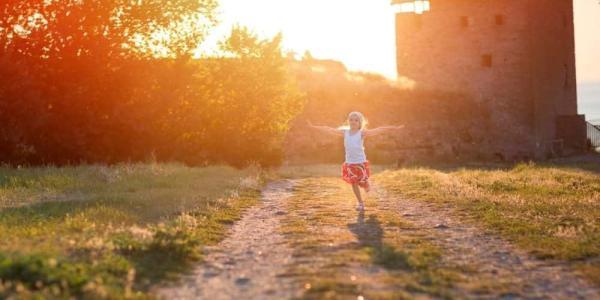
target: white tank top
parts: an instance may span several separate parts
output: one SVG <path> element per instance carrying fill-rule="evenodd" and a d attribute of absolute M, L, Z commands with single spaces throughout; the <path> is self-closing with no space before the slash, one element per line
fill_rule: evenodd
<path fill-rule="evenodd" d="M 364 146 L 362 136 L 362 129 L 353 134 L 350 134 L 350 129 L 346 129 L 344 132 L 345 161 L 347 163 L 354 164 L 359 163 L 363 163 L 367 161 L 365 152 L 364 151 Z"/>

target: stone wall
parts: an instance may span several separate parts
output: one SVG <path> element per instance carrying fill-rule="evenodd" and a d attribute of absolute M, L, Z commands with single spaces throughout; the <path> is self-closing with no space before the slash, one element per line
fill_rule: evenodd
<path fill-rule="evenodd" d="M 465 93 L 489 109 L 489 147 L 486 151 L 499 153 L 505 157 L 527 156 L 541 158 L 549 154 L 553 142 L 556 138 L 556 119 L 558 115 L 576 115 L 576 102 L 572 2 L 559 0 L 447 0 L 441 1 L 431 0 L 431 10 L 421 14 L 403 13 L 396 16 L 398 74 L 414 80 L 419 88 L 442 90 Z"/>
<path fill-rule="evenodd" d="M 540 0 L 530 1 L 528 8 L 530 22 L 529 26 L 530 32 L 532 90 L 535 109 L 536 130 L 537 140 L 542 151 L 548 149 L 548 143 L 561 138 L 566 146 L 572 145 L 571 137 L 576 140 L 583 133 L 565 136 L 559 134 L 555 125 L 560 124 L 559 116 L 573 116 L 565 119 L 577 120 L 577 102 L 575 68 L 573 10 L 572 1 Z M 581 128 L 584 124 L 572 125 Z"/>

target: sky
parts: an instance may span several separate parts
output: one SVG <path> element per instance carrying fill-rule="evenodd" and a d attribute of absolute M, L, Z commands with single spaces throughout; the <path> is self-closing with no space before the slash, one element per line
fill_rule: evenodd
<path fill-rule="evenodd" d="M 576 46 L 577 76 L 579 82 L 600 82 L 600 1 L 596 0 L 574 0 Z"/>
<path fill-rule="evenodd" d="M 235 24 L 245 25 L 264 37 L 272 36 L 279 32 L 284 33 L 284 49 L 301 54 L 308 50 L 316 58 L 341 60 L 350 70 L 369 71 L 379 73 L 391 78 L 395 78 L 395 44 L 394 13 L 389 0 L 255 0 L 220 0 L 221 25 L 213 36 L 209 38 L 208 45 L 219 39 Z M 575 13 L 577 69 L 578 82 L 600 82 L 600 0 L 573 0 Z"/>

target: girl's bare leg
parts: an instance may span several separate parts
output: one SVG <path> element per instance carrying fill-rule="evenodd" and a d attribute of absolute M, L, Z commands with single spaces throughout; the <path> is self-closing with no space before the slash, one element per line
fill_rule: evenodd
<path fill-rule="evenodd" d="M 354 193 L 359 203 L 359 204 L 363 204 L 363 202 L 359 186 L 357 185 L 359 184 L 353 184 L 352 187 Z"/>

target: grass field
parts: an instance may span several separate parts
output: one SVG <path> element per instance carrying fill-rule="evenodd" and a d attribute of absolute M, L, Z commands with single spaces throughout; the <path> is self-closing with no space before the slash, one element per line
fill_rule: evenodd
<path fill-rule="evenodd" d="M 562 163 L 541 165 L 530 163 L 510 167 L 494 168 L 487 167 L 454 169 L 450 168 L 409 168 L 397 170 L 389 170 L 375 175 L 374 180 L 390 191 L 404 197 L 409 197 L 451 206 L 465 214 L 470 221 L 480 223 L 486 228 L 503 236 L 521 248 L 542 259 L 555 259 L 565 261 L 574 266 L 585 276 L 600 286 L 600 181 L 599 164 Z"/>
<path fill-rule="evenodd" d="M 268 173 L 255 169 L 238 170 L 222 166 L 191 168 L 175 164 L 126 164 L 114 166 L 90 166 L 55 168 L 0 168 L 0 298 L 31 299 L 40 298 L 120 299 L 125 298 L 142 299 L 153 298 L 147 292 L 151 286 L 185 272 L 202 257 L 201 246 L 215 244 L 225 236 L 227 227 L 240 217 L 244 209 L 257 203 L 263 183 L 267 179 L 296 178 L 300 183 L 289 202 L 289 221 L 280 229 L 292 240 L 296 255 L 310 257 L 315 253 L 323 256 L 325 264 L 316 273 L 298 267 L 289 271 L 297 274 L 311 286 L 305 297 L 315 299 L 354 295 L 362 286 L 371 285 L 377 288 L 377 281 L 364 281 L 364 276 L 348 277 L 339 270 L 359 271 L 373 264 L 382 270 L 380 281 L 400 289 L 365 295 L 377 298 L 407 297 L 401 290 L 451 298 L 444 287 L 463 284 L 464 271 L 441 263 L 445 251 L 419 236 L 398 232 L 398 228 L 411 228 L 398 213 L 367 197 L 367 206 L 373 210 L 362 219 L 355 220 L 351 191 L 339 178 L 339 165 L 288 166 Z M 596 284 L 600 285 L 600 171 L 599 165 L 571 161 L 551 164 L 485 165 L 466 167 L 410 167 L 399 169 L 383 166 L 373 166 L 373 182 L 396 196 L 413 198 L 450 207 L 465 221 L 476 223 L 540 258 L 567 262 Z M 342 245 L 334 253 L 318 248 L 330 243 Z M 321 227 L 331 231 L 329 235 L 314 235 L 314 230 Z"/>
<path fill-rule="evenodd" d="M 450 208 L 463 221 L 479 224 L 484 228 L 505 238 L 521 249 L 540 259 L 551 259 L 564 262 L 571 266 L 596 286 L 600 286 L 600 166 L 597 159 L 589 160 L 568 159 L 545 164 L 523 163 L 514 165 L 502 164 L 481 164 L 464 167 L 448 166 L 416 166 L 397 169 L 390 166 L 373 166 L 373 183 L 398 196 L 416 199 Z M 339 167 L 335 165 L 314 165 L 310 166 L 287 166 L 278 173 L 285 178 L 319 178 L 311 185 L 318 186 L 330 177 L 339 177 Z M 334 280 L 345 274 L 330 274 L 325 272 L 313 274 L 306 272 L 313 284 L 320 278 L 331 283 L 331 287 L 313 290 L 311 295 L 320 298 L 332 291 L 352 293 L 353 289 L 345 290 L 347 286 L 356 286 L 356 283 L 343 280 Z M 308 225 L 295 224 L 287 230 L 298 235 L 300 231 L 310 237 L 310 231 L 300 230 Z M 438 280 L 438 284 L 425 288 L 436 296 L 436 289 L 443 290 L 444 280 Z M 388 221 L 403 222 L 400 216 L 391 217 L 380 212 L 379 217 Z M 394 248 L 401 253 L 411 253 L 415 247 L 402 245 Z M 322 201 L 313 198 L 294 203 L 314 202 L 319 206 L 323 206 Z M 394 263 L 395 259 L 386 258 L 377 262 L 384 265 Z M 452 284 L 459 284 L 458 276 L 450 276 Z M 397 284 L 402 285 L 401 275 L 395 274 Z M 442 249 L 437 249 L 436 255 L 444 256 Z M 396 237 L 395 242 L 412 237 Z M 428 260 L 429 268 L 436 263 Z M 441 270 L 449 274 L 455 270 Z M 294 197 L 303 197 L 299 193 Z M 355 260 L 361 257 L 356 255 Z"/>
<path fill-rule="evenodd" d="M 59 168 L 0 168 L 0 294 L 0 298 L 64 298 L 71 297 L 87 299 L 108 298 L 152 298 L 143 291 L 152 284 L 190 268 L 190 263 L 201 258 L 200 245 L 213 244 L 223 238 L 226 227 L 239 217 L 243 209 L 256 203 L 262 182 L 259 170 L 238 170 L 227 167 L 190 168 L 174 164 L 129 164 L 110 167 L 90 166 Z"/>

